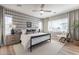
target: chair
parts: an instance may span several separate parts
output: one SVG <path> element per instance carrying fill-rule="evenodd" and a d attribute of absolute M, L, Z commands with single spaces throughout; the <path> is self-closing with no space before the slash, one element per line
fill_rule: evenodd
<path fill-rule="evenodd" d="M 66 36 L 62 36 L 59 41 L 65 43 L 65 41 L 68 42 L 70 42 L 70 34 L 68 32 Z"/>

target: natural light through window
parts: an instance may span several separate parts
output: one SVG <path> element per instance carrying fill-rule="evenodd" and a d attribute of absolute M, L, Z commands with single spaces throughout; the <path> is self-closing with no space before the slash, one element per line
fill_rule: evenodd
<path fill-rule="evenodd" d="M 6 15 L 5 16 L 5 35 L 9 35 L 11 31 L 12 27 L 11 29 L 12 21 L 12 16 Z"/>
<path fill-rule="evenodd" d="M 39 21 L 39 28 L 42 32 L 42 23 L 43 22 Z"/>
<path fill-rule="evenodd" d="M 66 18 L 62 18 L 64 19 L 60 19 L 49 21 L 48 24 L 48 31 L 51 32 L 67 32 L 68 30 L 68 19 Z"/>

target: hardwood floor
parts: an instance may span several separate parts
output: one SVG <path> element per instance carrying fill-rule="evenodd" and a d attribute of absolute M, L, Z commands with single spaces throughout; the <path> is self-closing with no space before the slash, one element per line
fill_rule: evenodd
<path fill-rule="evenodd" d="M 79 46 L 75 45 L 71 43 L 70 43 L 66 45 L 59 51 L 59 54 L 63 54 L 72 55 L 79 55 Z"/>
<path fill-rule="evenodd" d="M 0 55 L 15 55 L 15 52 L 13 46 L 3 46 L 5 47 L 1 47 L 0 50 Z"/>
<path fill-rule="evenodd" d="M 48 41 L 42 44 L 38 45 L 33 48 L 33 52 L 31 52 L 24 50 L 23 45 L 22 47 L 21 43 L 13 45 L 1 47 L 0 50 L 0 55 L 78 55 L 79 53 L 79 46 L 73 45 L 72 43 L 66 44 L 66 45 L 57 41 L 53 40 L 52 41 L 51 43 Z"/>

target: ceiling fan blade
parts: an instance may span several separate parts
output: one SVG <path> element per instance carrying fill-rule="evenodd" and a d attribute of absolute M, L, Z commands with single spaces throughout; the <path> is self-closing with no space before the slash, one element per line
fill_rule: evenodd
<path fill-rule="evenodd" d="M 42 10 L 45 12 L 53 12 L 50 10 Z"/>

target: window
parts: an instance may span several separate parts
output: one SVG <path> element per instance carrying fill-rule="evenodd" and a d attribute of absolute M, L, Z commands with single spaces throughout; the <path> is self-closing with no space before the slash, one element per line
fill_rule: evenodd
<path fill-rule="evenodd" d="M 67 32 L 68 30 L 68 19 L 66 18 L 62 18 L 64 19 L 60 19 L 49 21 L 48 24 L 48 31 L 51 32 L 51 31 L 56 32 Z"/>
<path fill-rule="evenodd" d="M 11 28 L 12 22 L 12 16 L 8 15 L 5 15 L 5 35 L 9 35 L 11 32 L 12 26 Z"/>
<path fill-rule="evenodd" d="M 43 22 L 39 21 L 39 25 L 38 27 L 42 32 L 42 23 Z"/>

